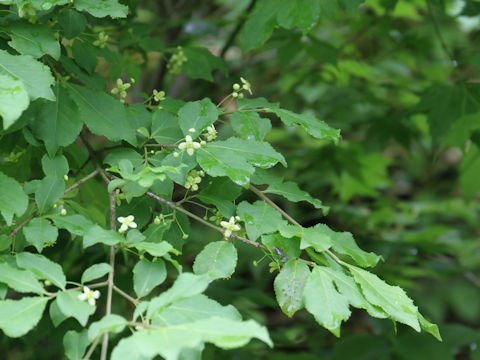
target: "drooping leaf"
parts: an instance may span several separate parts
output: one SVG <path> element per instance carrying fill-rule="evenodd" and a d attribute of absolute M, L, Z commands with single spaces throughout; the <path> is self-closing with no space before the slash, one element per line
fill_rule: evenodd
<path fill-rule="evenodd" d="M 224 217 L 229 218 L 234 215 L 236 208 L 233 202 L 241 193 L 241 187 L 233 183 L 227 177 L 213 178 L 210 184 L 195 197 L 207 204 L 214 205 Z"/>
<path fill-rule="evenodd" d="M 331 277 L 325 272 L 321 266 L 316 266 L 308 278 L 304 290 L 304 301 L 306 309 L 313 315 L 318 323 L 330 331 L 336 336 L 340 337 L 340 330 L 341 322 L 347 320 L 350 316 L 349 304 L 345 296 L 338 292 L 334 285 Z"/>
<path fill-rule="evenodd" d="M 65 354 L 69 360 L 82 360 L 86 350 L 90 342 L 88 338 L 87 329 L 85 329 L 80 332 L 78 332 L 71 330 L 66 332 L 63 338 L 63 345 L 65 350 Z"/>
<path fill-rule="evenodd" d="M 22 268 L 32 271 L 38 278 L 49 280 L 51 283 L 59 288 L 64 290 L 66 285 L 66 278 L 60 265 L 39 254 L 34 254 L 27 252 L 22 252 L 16 255 L 16 259 L 17 265 Z"/>
<path fill-rule="evenodd" d="M 146 241 L 142 241 L 134 244 L 133 247 L 140 251 L 144 251 L 155 257 L 161 257 L 168 253 L 168 252 L 172 251 L 173 247 L 171 244 L 166 241 L 162 241 L 158 243 L 150 242 Z M 130 230 L 129 235 L 133 232 L 131 231 Z M 159 226 L 156 227 L 160 228 Z"/>
<path fill-rule="evenodd" d="M 95 322 L 91 324 L 88 330 L 88 337 L 91 342 L 97 337 L 104 334 L 105 332 L 120 333 L 124 329 L 127 324 L 127 320 L 121 316 L 114 314 L 110 314 L 105 316 L 99 321 Z"/>
<path fill-rule="evenodd" d="M 178 118 L 171 113 L 163 109 L 161 109 L 154 112 L 152 119 L 151 135 L 156 142 L 160 144 L 173 144 L 179 141 L 183 137 L 182 132 L 179 126 Z"/>
<path fill-rule="evenodd" d="M 50 304 L 49 312 L 50 318 L 54 326 L 57 327 L 64 321 L 68 318 L 59 308 L 57 299 L 53 300 Z"/>
<path fill-rule="evenodd" d="M 58 60 L 60 56 L 60 46 L 59 42 L 55 37 L 53 32 L 47 25 L 39 24 L 33 24 L 26 21 L 16 21 L 8 25 L 8 31 L 12 39 L 9 41 L 9 45 L 23 55 L 30 55 L 35 58 L 39 58 L 42 56 L 47 54 L 56 60 Z"/>
<path fill-rule="evenodd" d="M 265 202 L 261 201 L 257 201 L 253 204 L 243 201 L 238 205 L 237 212 L 238 216 L 240 216 L 241 220 L 245 222 L 248 238 L 254 242 L 260 235 L 271 233 L 276 231 L 278 227 L 286 224 L 286 220 L 282 219 L 281 215 L 275 209 Z"/>
<path fill-rule="evenodd" d="M 56 102 L 43 101 L 40 106 L 38 113 L 31 125 L 34 135 L 45 143 L 45 146 L 50 156 L 53 157 L 59 147 L 70 145 L 78 136 L 82 128 L 83 123 L 79 113 L 78 108 L 74 101 L 70 98 L 68 93 L 61 85 L 57 85 L 54 89 L 56 98 Z"/>
<path fill-rule="evenodd" d="M 23 336 L 31 330 L 40 320 L 46 305 L 49 299 L 46 297 L 25 297 L 20 300 L 0 300 L 0 328 L 7 336 L 15 338 Z"/>
<path fill-rule="evenodd" d="M 117 232 L 111 230 L 107 230 L 103 228 L 98 225 L 94 225 L 88 230 L 84 236 L 83 243 L 83 247 L 86 248 L 95 244 L 100 243 L 111 246 L 119 243 L 123 241 L 123 237 Z"/>
<path fill-rule="evenodd" d="M 233 128 L 234 132 L 242 138 L 249 140 L 255 140 L 260 141 L 264 140 L 265 135 L 270 131 L 272 127 L 270 120 L 265 118 L 261 118 L 256 112 L 235 112 L 230 118 L 229 120 Z"/>
<path fill-rule="evenodd" d="M 58 228 L 64 229 L 75 235 L 83 236 L 94 226 L 93 222 L 84 216 L 79 214 L 73 215 L 66 215 L 68 216 L 54 215 L 48 217 L 53 220 L 55 224 Z"/>
<path fill-rule="evenodd" d="M 61 178 L 68 173 L 69 167 L 67 159 L 62 155 L 58 155 L 54 157 L 50 157 L 45 154 L 42 158 L 41 162 L 42 164 L 42 168 L 46 176 L 50 176 L 54 177 Z"/>
<path fill-rule="evenodd" d="M 27 293 L 31 293 L 44 294 L 47 292 L 45 290 L 30 270 L 23 270 L 15 268 L 6 263 L 0 263 L 0 282 L 5 284 L 9 287 L 13 289 L 18 292 Z"/>
<path fill-rule="evenodd" d="M 418 310 L 412 301 L 400 287 L 389 285 L 374 274 L 349 264 L 349 269 L 357 282 L 360 286 L 365 297 L 370 303 L 379 307 L 394 320 L 408 325 L 419 332 L 420 326 L 418 319 Z"/>
<path fill-rule="evenodd" d="M 296 312 L 304 307 L 303 298 L 303 292 L 307 279 L 310 275 L 310 271 L 307 264 L 298 259 L 288 261 L 282 268 L 280 272 L 276 277 L 274 283 L 274 288 L 277 301 L 282 310 L 287 316 L 292 317 Z"/>
<path fill-rule="evenodd" d="M 119 3 L 118 0 L 104 0 L 100 2 L 95 0 L 75 0 L 74 4 L 75 8 L 79 11 L 85 11 L 89 13 L 95 17 L 102 18 L 108 16 L 115 18 L 123 18 L 127 16 L 128 12 L 128 7 Z"/>
<path fill-rule="evenodd" d="M 213 81 L 212 72 L 215 70 L 221 70 L 226 76 L 227 70 L 225 64 L 221 58 L 212 54 L 209 50 L 203 47 L 185 47 L 183 50 L 185 56 L 187 60 L 182 66 L 182 72 L 191 79 L 203 79 L 209 81 Z"/>
<path fill-rule="evenodd" d="M 419 313 L 418 312 L 418 317 L 419 323 L 422 329 L 423 330 L 429 333 L 437 339 L 437 340 L 442 341 L 442 337 L 441 336 L 437 325 L 432 323 L 427 320 Z"/>
<path fill-rule="evenodd" d="M 278 8 L 276 7 L 277 1 L 272 0 L 258 2 L 256 5 L 255 10 L 247 19 L 239 35 L 239 39 L 241 44 L 242 50 L 245 52 L 259 47 L 265 43 L 271 36 L 276 23 L 276 13 Z"/>
<path fill-rule="evenodd" d="M 96 68 L 98 64 L 98 60 L 96 50 L 94 46 L 90 43 L 86 41 L 76 40 L 73 44 L 71 49 L 74 59 L 74 61 L 90 75 L 94 74 Z"/>
<path fill-rule="evenodd" d="M 83 284 L 101 277 L 112 271 L 112 267 L 109 264 L 105 263 L 98 263 L 100 264 L 95 264 L 86 269 L 83 273 L 81 279 L 81 283 Z"/>
<path fill-rule="evenodd" d="M 219 113 L 218 108 L 212 103 L 210 99 L 206 98 L 199 101 L 189 102 L 182 107 L 178 112 L 179 120 L 179 124 L 184 136 L 189 135 L 195 140 L 207 127 L 211 125 L 217 120 Z M 195 129 L 193 133 L 188 130 Z"/>
<path fill-rule="evenodd" d="M 286 166 L 286 162 L 282 155 L 278 153 L 266 142 L 260 142 L 253 140 L 245 140 L 232 137 L 225 141 L 217 141 L 209 143 L 197 151 L 197 160 L 201 167 L 211 176 L 227 176 L 238 185 L 244 186 L 248 186 L 251 177 L 255 170 L 254 166 L 264 168 L 272 167 L 279 162 Z"/>
<path fill-rule="evenodd" d="M 164 282 L 167 274 L 165 265 L 164 261 L 160 259 L 156 259 L 155 261 L 151 262 L 145 259 L 141 259 L 135 266 L 133 269 L 133 278 L 134 290 L 138 297 L 143 297 L 147 295 L 157 286 Z"/>
<path fill-rule="evenodd" d="M 74 317 L 82 326 L 86 326 L 89 316 L 93 314 L 96 308 L 95 306 L 91 306 L 88 302 L 78 299 L 78 296 L 82 293 L 78 291 L 63 291 L 58 293 L 57 298 L 58 307 L 65 316 L 70 317 Z"/>
<path fill-rule="evenodd" d="M 50 86 L 54 83 L 54 79 L 50 71 L 49 67 L 27 55 L 12 55 L 3 50 L 0 50 L 0 74 L 6 74 L 14 78 L 22 81 L 25 85 L 29 96 L 32 101 L 38 98 L 44 98 L 52 101 L 56 99 Z"/>
<path fill-rule="evenodd" d="M 72 9 L 66 9 L 61 10 L 58 16 L 58 21 L 64 32 L 66 38 L 71 39 L 75 37 L 81 33 L 85 29 L 87 21 L 84 15 Z"/>
<path fill-rule="evenodd" d="M 54 176 L 47 176 L 41 180 L 35 192 L 35 200 L 37 204 L 39 212 L 42 214 L 48 210 L 63 196 L 65 189 L 65 182 L 63 178 L 58 178 Z"/>
<path fill-rule="evenodd" d="M 104 92 L 89 89 L 73 84 L 68 84 L 69 94 L 78 106 L 80 115 L 82 120 L 93 133 L 104 136 L 113 141 L 125 140 L 135 146 L 137 142 L 136 137 L 136 130 L 129 122 L 127 113 L 123 105 L 118 101 Z"/>
<path fill-rule="evenodd" d="M 279 25 L 287 29 L 292 29 L 295 27 L 299 27 L 304 34 L 308 33 L 317 23 L 320 17 L 321 9 L 319 1 L 303 0 L 280 0 L 277 5 L 279 9 L 277 16 L 277 20 Z"/>
<path fill-rule="evenodd" d="M 0 172 L 0 211 L 6 222 L 10 227 L 14 215 L 21 216 L 26 211 L 28 204 L 28 198 L 21 186 L 16 180 Z"/>
<path fill-rule="evenodd" d="M 17 79 L 6 73 L 0 73 L 0 82 L 2 85 L 0 89 L 0 115 L 3 120 L 3 129 L 7 129 L 20 117 L 22 113 L 29 105 L 29 96 L 26 87 L 22 81 Z"/>
<path fill-rule="evenodd" d="M 324 224 L 318 224 L 313 227 L 307 228 L 306 227 L 303 231 L 300 248 L 303 249 L 310 247 L 313 247 L 316 251 L 320 252 L 324 251 L 328 249 L 332 246 L 333 241 L 333 237 L 336 236 L 336 233 Z"/>
<path fill-rule="evenodd" d="M 206 274 L 214 279 L 227 278 L 231 276 L 235 270 L 238 255 L 235 246 L 230 242 L 224 241 L 210 242 L 196 257 L 193 266 L 194 273 L 199 275 Z"/>

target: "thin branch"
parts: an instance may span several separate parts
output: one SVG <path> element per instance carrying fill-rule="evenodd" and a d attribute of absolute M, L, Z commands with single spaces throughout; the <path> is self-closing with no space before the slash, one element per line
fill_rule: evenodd
<path fill-rule="evenodd" d="M 115 285 L 113 285 L 113 290 L 115 291 L 126 299 L 133 303 L 134 305 L 138 305 L 139 301 L 136 299 L 132 297 L 123 291 Z"/>
<path fill-rule="evenodd" d="M 469 272 L 464 273 L 464 277 L 470 281 L 476 286 L 480 288 L 480 278 L 477 277 L 473 272 L 469 271 Z"/>
<path fill-rule="evenodd" d="M 217 226 L 206 221 L 200 217 L 177 205 L 176 203 L 169 201 L 154 194 L 150 192 L 147 192 L 146 195 L 152 198 L 165 204 L 175 210 L 183 213 L 190 217 L 219 232 L 223 234 L 225 230 Z M 257 243 L 243 237 L 233 234 L 232 233 L 231 237 L 258 248 L 267 249 L 266 247 L 259 243 Z"/>
<path fill-rule="evenodd" d="M 9 237 L 11 237 L 17 234 L 29 221 L 33 219 L 33 218 L 36 214 L 36 210 L 19 225 L 14 229 L 12 231 L 9 235 Z"/>
<path fill-rule="evenodd" d="M 143 146 L 148 147 L 159 147 L 166 148 L 164 147 L 169 148 L 178 148 L 178 145 L 174 144 L 146 144 Z"/>
<path fill-rule="evenodd" d="M 96 347 L 100 339 L 100 336 L 97 336 L 92 344 L 83 358 L 83 360 L 88 360 L 92 354 Z"/>
<path fill-rule="evenodd" d="M 98 168 L 91 173 L 78 181 L 74 184 L 69 187 L 65 190 L 65 194 L 73 190 L 90 179 L 94 177 L 98 174 L 100 170 Z"/>
<path fill-rule="evenodd" d="M 107 299 L 105 315 L 111 315 L 112 300 L 114 284 L 114 277 L 115 255 L 115 247 L 111 245 L 110 250 L 110 265 L 112 269 L 108 276 L 108 282 Z M 111 192 L 109 195 L 110 201 L 110 226 L 111 230 L 116 231 L 116 203 L 115 192 Z M 102 344 L 100 360 L 106 360 L 107 356 L 109 336 L 109 332 L 106 332 L 103 337 Z"/>

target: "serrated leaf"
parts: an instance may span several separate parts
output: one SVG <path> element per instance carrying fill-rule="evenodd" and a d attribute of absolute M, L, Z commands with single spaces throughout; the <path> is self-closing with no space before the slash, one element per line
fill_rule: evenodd
<path fill-rule="evenodd" d="M 437 340 L 442 341 L 442 339 L 437 325 L 432 323 L 427 320 L 419 313 L 418 312 L 418 317 L 419 323 L 422 329 L 423 330 L 429 333 L 437 339 Z"/>
<path fill-rule="evenodd" d="M 31 330 L 40 320 L 49 298 L 45 297 L 25 297 L 20 300 L 0 300 L 0 328 L 7 336 L 15 338 L 23 336 Z"/>
<path fill-rule="evenodd" d="M 83 284 L 90 281 L 97 279 L 103 276 L 112 271 L 112 267 L 109 264 L 105 263 L 98 263 L 100 264 L 95 264 L 86 269 L 83 273 L 81 279 L 81 283 Z"/>
<path fill-rule="evenodd" d="M 183 135 L 181 130 L 179 126 L 179 122 L 177 117 L 171 113 L 163 109 L 161 109 L 154 112 L 152 119 L 151 135 L 156 142 L 160 144 L 173 144 L 182 139 Z"/>
<path fill-rule="evenodd" d="M 145 259 L 141 259 L 135 266 L 133 269 L 133 283 L 135 292 L 139 298 L 143 297 L 147 295 L 157 286 L 164 282 L 167 274 L 165 265 L 164 261 L 160 259 L 156 259 L 156 261 L 151 262 Z"/>
<path fill-rule="evenodd" d="M 150 318 L 156 313 L 172 303 L 173 302 L 204 292 L 211 280 L 207 275 L 197 275 L 190 273 L 181 273 L 172 286 L 161 294 L 150 301 L 147 313 L 147 317 Z"/>
<path fill-rule="evenodd" d="M 239 39 L 243 51 L 246 52 L 252 49 L 256 49 L 265 43 L 271 36 L 276 23 L 277 1 L 275 0 L 270 0 L 257 3 L 254 11 L 247 19 L 239 35 Z"/>
<path fill-rule="evenodd" d="M 63 178 L 59 178 L 52 176 L 47 176 L 40 181 L 35 193 L 35 200 L 37 204 L 40 214 L 44 213 L 48 210 L 63 196 L 65 189 L 65 183 Z"/>
<path fill-rule="evenodd" d="M 91 342 L 97 337 L 107 332 L 120 333 L 124 329 L 127 324 L 127 320 L 121 316 L 114 314 L 110 314 L 105 316 L 99 321 L 95 322 L 91 324 L 88 330 L 88 337 Z"/>
<path fill-rule="evenodd" d="M 323 271 L 324 267 L 316 266 L 308 278 L 304 290 L 304 301 L 306 309 L 313 315 L 318 323 L 330 331 L 336 336 L 340 337 L 340 330 L 341 322 L 347 320 L 350 316 L 349 304 L 346 298 L 338 292 L 333 283 L 332 279 L 327 272 Z"/>
<path fill-rule="evenodd" d="M 198 275 L 206 274 L 215 279 L 225 278 L 229 277 L 234 273 L 237 262 L 238 255 L 235 247 L 231 242 L 223 241 L 216 241 L 208 244 L 196 257 L 193 266 L 194 273 Z"/>
<path fill-rule="evenodd" d="M 43 170 L 46 176 L 50 176 L 54 177 L 61 178 L 68 173 L 69 167 L 67 159 L 62 155 L 58 155 L 54 157 L 50 157 L 45 154 L 42 158 L 41 162 Z"/>
<path fill-rule="evenodd" d="M 253 204 L 243 201 L 238 205 L 237 212 L 243 222 L 245 222 L 248 238 L 254 242 L 261 235 L 275 232 L 277 228 L 287 223 L 275 209 L 265 202 L 261 201 L 258 201 Z"/>
<path fill-rule="evenodd" d="M 20 117 L 22 113 L 29 106 L 29 96 L 26 87 L 22 81 L 15 78 L 6 73 L 0 73 L 0 84 L 3 84 L 0 88 L 0 115 L 3 120 L 3 129 L 7 129 Z"/>
<path fill-rule="evenodd" d="M 123 18 L 127 16 L 128 12 L 128 6 L 120 4 L 117 0 L 104 0 L 100 1 L 94 0 L 75 0 L 74 4 L 75 8 L 79 11 L 86 11 L 92 15 L 92 16 L 100 18 L 104 17 L 109 16 L 113 18 Z"/>
<path fill-rule="evenodd" d="M 407 296 L 403 289 L 397 286 L 393 286 L 389 285 L 375 275 L 369 272 L 351 265 L 348 265 L 349 269 L 356 281 L 360 286 L 365 297 L 370 303 L 379 307 L 394 320 L 408 325 L 418 332 L 420 331 L 420 325 L 418 319 L 418 310 L 411 299 Z"/>
<path fill-rule="evenodd" d="M 235 133 L 241 137 L 248 140 L 253 140 L 262 141 L 267 133 L 271 130 L 272 127 L 270 119 L 262 118 L 255 112 L 235 112 L 230 118 L 229 120 Z"/>
<path fill-rule="evenodd" d="M 83 247 L 86 248 L 95 244 L 100 243 L 111 246 L 119 243 L 123 241 L 124 239 L 119 233 L 111 230 L 104 229 L 98 225 L 94 225 L 88 230 L 84 236 L 83 243 Z"/>
<path fill-rule="evenodd" d="M 68 84 L 69 92 L 70 97 L 74 100 L 78 107 L 80 115 L 83 121 L 94 134 L 104 136 L 113 141 L 125 140 L 136 147 L 137 142 L 136 137 L 136 130 L 131 124 L 128 119 L 128 115 L 123 105 L 118 101 L 104 92 L 85 88 L 74 84 Z"/>
<path fill-rule="evenodd" d="M 89 316 L 93 314 L 96 308 L 95 306 L 91 306 L 88 302 L 79 300 L 78 297 L 81 293 L 80 291 L 63 291 L 58 293 L 57 298 L 57 303 L 59 308 L 64 315 L 68 317 L 74 317 L 81 325 L 85 327 L 87 323 Z"/>
<path fill-rule="evenodd" d="M 139 242 L 134 244 L 133 247 L 140 251 L 144 251 L 155 257 L 161 257 L 163 256 L 173 249 L 172 245 L 166 241 L 161 241 L 160 243 L 156 243 L 144 241 L 143 242 Z M 158 227 L 160 226 L 153 224 L 159 228 L 161 227 Z"/>
<path fill-rule="evenodd" d="M 6 263 L 0 263 L 0 282 L 5 284 L 9 287 L 18 292 L 27 293 L 32 293 L 45 294 L 46 292 L 44 288 L 36 278 L 32 272 L 28 270 L 22 270 L 15 268 L 11 266 Z"/>
<path fill-rule="evenodd" d="M 71 48 L 72 54 L 75 62 L 89 74 L 93 75 L 98 64 L 97 52 L 95 47 L 90 43 L 86 41 L 82 41 L 77 39 L 73 44 Z"/>
<path fill-rule="evenodd" d="M 50 86 L 54 84 L 54 79 L 50 71 L 49 67 L 27 55 L 11 55 L 7 52 L 3 50 L 0 50 L 0 74 L 6 74 L 14 78 L 21 80 L 25 85 L 29 96 L 32 101 L 38 98 L 43 98 L 54 101 L 56 99 Z"/>
<path fill-rule="evenodd" d="M 84 15 L 72 9 L 62 9 L 58 16 L 58 21 L 64 32 L 66 38 L 71 39 L 75 37 L 81 33 L 85 28 L 87 22 Z"/>
<path fill-rule="evenodd" d="M 310 271 L 307 265 L 302 260 L 289 260 L 282 268 L 280 272 L 276 277 L 274 283 L 274 288 L 277 301 L 282 310 L 287 316 L 292 317 L 296 312 L 304 307 L 303 298 L 303 292 L 307 279 L 310 274 Z"/>
<path fill-rule="evenodd" d="M 217 141 L 209 143 L 204 147 L 197 150 L 197 160 L 200 166 L 210 175 L 215 177 L 220 176 L 227 176 L 233 180 L 236 184 L 246 187 L 249 183 L 252 176 L 255 170 L 254 166 L 264 168 L 269 168 L 274 166 L 279 162 L 286 166 L 286 162 L 282 155 L 277 152 L 267 142 L 260 142 L 253 140 L 246 140 L 232 137 L 225 141 Z"/>
<path fill-rule="evenodd" d="M 206 98 L 199 101 L 189 102 L 184 105 L 178 112 L 180 128 L 185 136 L 190 135 L 195 140 L 206 128 L 214 123 L 218 119 L 219 109 L 212 103 L 210 99 Z M 188 130 L 194 128 L 195 132 L 192 133 Z"/>
<path fill-rule="evenodd" d="M 69 360 L 82 360 L 86 350 L 90 342 L 88 336 L 87 329 L 85 329 L 80 332 L 78 332 L 71 330 L 66 332 L 63 338 L 63 345 L 65 350 L 65 354 Z"/>
<path fill-rule="evenodd" d="M 274 256 L 278 256 L 282 262 L 299 257 L 301 253 L 300 246 L 300 238 L 285 238 L 280 234 L 276 233 L 266 235 L 262 235 L 261 240 L 262 242 L 269 250 Z"/>
<path fill-rule="evenodd" d="M 16 180 L 0 172 L 0 211 L 6 222 L 9 227 L 12 223 L 13 217 L 14 215 L 21 216 L 26 211 L 28 204 L 28 198 L 21 186 Z"/>
<path fill-rule="evenodd" d="M 59 147 L 64 147 L 70 145 L 78 136 L 83 126 L 83 123 L 79 114 L 77 105 L 69 96 L 67 92 L 62 86 L 58 85 L 54 88 L 56 99 L 54 102 L 44 101 L 39 105 L 39 110 L 31 125 L 34 135 L 45 143 L 45 146 L 50 156 L 53 157 Z"/>
<path fill-rule="evenodd" d="M 60 265 L 39 254 L 34 254 L 27 252 L 22 252 L 16 255 L 16 260 L 18 267 L 26 269 L 31 271 L 39 278 L 48 280 L 54 285 L 61 289 L 65 289 L 66 283 L 66 278 Z"/>
<path fill-rule="evenodd" d="M 282 121 L 285 125 L 290 126 L 298 125 L 303 127 L 309 134 L 316 138 L 330 140 L 337 144 L 340 139 L 340 130 L 332 128 L 327 124 L 323 121 L 316 118 L 312 115 L 308 114 L 298 114 L 285 109 L 276 109 L 270 110 L 275 113 Z"/>
<path fill-rule="evenodd" d="M 92 221 L 88 219 L 84 216 L 79 214 L 73 215 L 66 215 L 68 216 L 54 215 L 48 217 L 52 219 L 57 227 L 68 231 L 72 234 L 82 236 L 86 234 L 94 225 Z"/>
<path fill-rule="evenodd" d="M 303 229 L 303 232 L 300 247 L 301 249 L 305 249 L 309 247 L 313 247 L 317 252 L 321 252 L 327 250 L 332 246 L 333 240 L 337 233 L 336 233 L 324 224 L 318 224 L 313 227 Z"/>
<path fill-rule="evenodd" d="M 13 48 L 23 55 L 30 55 L 37 59 L 47 54 L 56 60 L 58 60 L 60 56 L 60 46 L 59 42 L 55 37 L 53 32 L 47 25 L 39 24 L 35 24 L 25 21 L 16 21 L 9 24 L 7 29 L 12 39 L 7 43 Z"/>

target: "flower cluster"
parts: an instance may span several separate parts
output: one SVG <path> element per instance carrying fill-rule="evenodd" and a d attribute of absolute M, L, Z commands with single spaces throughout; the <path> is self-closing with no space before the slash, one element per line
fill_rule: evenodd
<path fill-rule="evenodd" d="M 131 83 L 123 83 L 122 79 L 118 78 L 116 82 L 117 86 L 118 87 L 113 88 L 111 91 L 112 94 L 117 95 L 117 93 L 120 97 L 120 101 L 123 103 L 125 102 L 125 98 L 127 95 L 126 89 L 127 90 L 131 87 Z M 131 79 L 131 82 L 134 83 L 134 79 Z"/>
<path fill-rule="evenodd" d="M 86 286 L 84 286 L 83 291 L 83 293 L 78 295 L 78 299 L 82 301 L 88 301 L 88 302 L 91 306 L 95 306 L 96 298 L 97 300 L 100 296 L 100 292 L 97 290 L 94 291 L 89 288 Z"/>
<path fill-rule="evenodd" d="M 130 215 L 126 217 L 118 217 L 118 219 L 117 220 L 122 224 L 119 230 L 118 229 L 119 233 L 123 233 L 129 229 L 130 228 L 135 228 L 138 226 L 137 225 L 134 221 L 134 216 L 132 215 Z"/>
<path fill-rule="evenodd" d="M 209 220 L 216 223 L 218 225 L 220 224 L 223 218 L 222 214 L 216 209 L 214 210 L 213 211 L 214 216 L 213 214 L 210 218 L 207 219 Z"/>
<path fill-rule="evenodd" d="M 93 43 L 94 46 L 97 46 L 101 48 L 105 48 L 106 45 L 109 38 L 109 35 L 105 34 L 103 31 L 98 34 L 98 38 Z"/>
<path fill-rule="evenodd" d="M 252 94 L 250 81 L 248 81 L 242 77 L 240 77 L 240 78 L 242 85 L 235 83 L 233 86 L 233 90 L 235 90 L 231 94 L 233 98 L 237 98 L 242 99 L 244 96 L 243 91 L 247 91 L 250 95 Z"/>
<path fill-rule="evenodd" d="M 224 235 L 225 239 L 227 239 L 231 237 L 233 231 L 238 231 L 241 229 L 239 225 L 236 224 L 237 221 L 240 221 L 240 217 L 236 216 L 234 217 L 232 216 L 227 223 L 227 221 L 221 221 L 220 224 L 224 229 L 225 227 Z"/>
<path fill-rule="evenodd" d="M 181 46 L 178 46 L 175 53 L 172 55 L 167 65 L 167 70 L 168 68 L 169 72 L 175 75 L 179 74 L 181 71 L 182 65 L 188 60 L 184 54 Z"/>
<path fill-rule="evenodd" d="M 198 191 L 198 185 L 201 181 L 203 176 L 205 176 L 205 175 L 204 171 L 191 170 L 187 175 L 185 184 L 185 188 L 190 189 L 190 188 L 194 191 Z"/>
<path fill-rule="evenodd" d="M 207 127 L 207 133 L 206 137 L 207 141 L 211 141 L 215 139 L 216 139 L 217 135 L 217 131 L 214 126 L 213 124 Z"/>
<path fill-rule="evenodd" d="M 186 150 L 187 154 L 191 157 L 193 155 L 195 150 L 199 149 L 202 145 L 198 142 L 193 141 L 192 137 L 189 135 L 187 135 L 184 142 L 181 142 L 177 147 L 181 150 Z M 178 153 L 176 151 L 173 156 L 178 157 Z"/>
<path fill-rule="evenodd" d="M 164 100 L 165 98 L 166 93 L 163 91 L 158 91 L 154 89 L 153 92 L 153 98 L 156 102 L 160 102 Z"/>

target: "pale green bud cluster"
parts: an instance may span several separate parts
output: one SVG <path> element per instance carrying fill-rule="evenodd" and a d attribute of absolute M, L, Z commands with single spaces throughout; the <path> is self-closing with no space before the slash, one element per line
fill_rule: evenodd
<path fill-rule="evenodd" d="M 153 91 L 153 98 L 156 102 L 160 102 L 164 100 L 165 98 L 166 93 L 163 91 L 157 91 L 155 88 Z"/>
<path fill-rule="evenodd" d="M 185 188 L 190 189 L 194 191 L 198 191 L 198 184 L 202 181 L 202 177 L 206 176 L 203 170 L 199 171 L 195 170 L 191 170 L 187 175 L 185 184 Z"/>
<path fill-rule="evenodd" d="M 118 78 L 116 82 L 117 86 L 111 90 L 111 93 L 115 95 L 117 95 L 117 93 L 120 97 L 120 100 L 123 104 L 125 101 L 125 99 L 127 95 L 127 90 L 131 87 L 131 83 L 123 83 L 122 79 Z"/>
<path fill-rule="evenodd" d="M 98 38 L 93 43 L 94 46 L 97 46 L 104 49 L 109 39 L 109 35 L 105 34 L 103 31 L 98 34 Z"/>
<path fill-rule="evenodd" d="M 181 46 L 178 46 L 175 53 L 172 55 L 167 65 L 167 70 L 168 68 L 169 72 L 175 75 L 179 74 L 181 71 L 183 63 L 184 63 L 188 60 L 184 54 Z"/>
<path fill-rule="evenodd" d="M 208 219 L 209 220 L 216 223 L 218 225 L 219 225 L 223 218 L 222 214 L 216 209 L 212 212 L 215 214 Z"/>
<path fill-rule="evenodd" d="M 247 91 L 250 95 L 252 94 L 250 82 L 245 79 L 241 76 L 240 79 L 242 84 L 241 85 L 237 83 L 233 84 L 233 90 L 232 94 L 231 94 L 233 98 L 237 98 L 242 99 L 244 96 L 244 91 Z"/>

